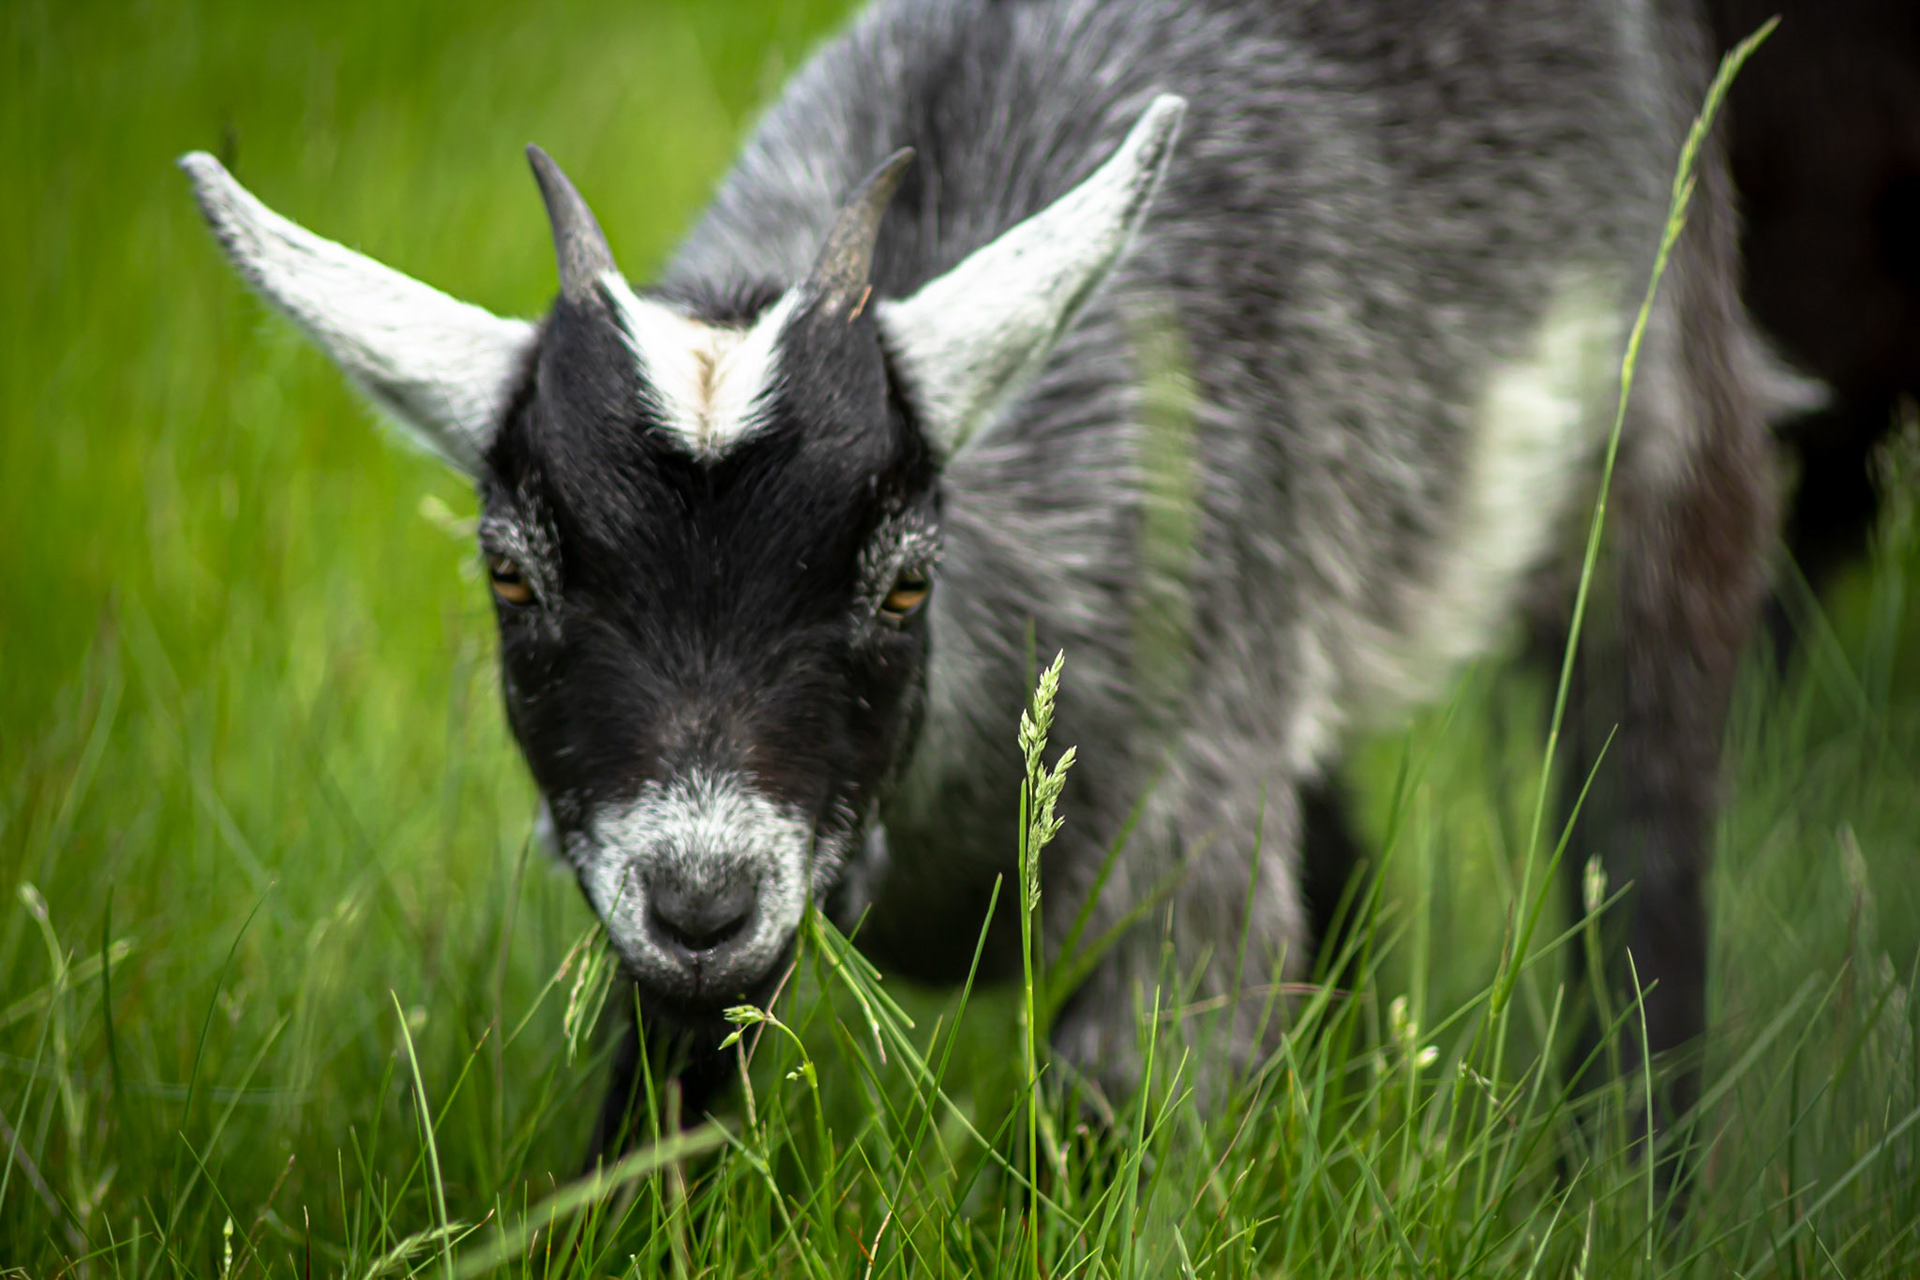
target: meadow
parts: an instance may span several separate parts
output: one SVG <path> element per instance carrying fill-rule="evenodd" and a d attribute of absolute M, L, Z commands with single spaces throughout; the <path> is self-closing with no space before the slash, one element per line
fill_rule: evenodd
<path fill-rule="evenodd" d="M 644 279 L 696 212 L 757 107 L 846 10 L 838 0 L 597 0 L 541 9 L 497 0 L 238 4 L 17 0 L 1 8 L 0 368 L 0 1003 L 0 1276 L 653 1276 L 1908 1275 L 1920 1273 L 1920 859 L 1920 420 L 1882 462 L 1888 502 L 1870 559 L 1816 602 L 1789 570 L 1780 589 L 1804 636 L 1787 670 L 1755 655 L 1731 726 L 1727 800 L 1713 879 L 1712 1024 L 1693 1198 L 1677 1212 L 1624 1139 L 1635 1102 L 1624 1086 L 1570 1098 L 1556 1050 L 1584 993 L 1566 988 L 1568 951 L 1592 942 L 1549 884 L 1555 832 L 1532 838 L 1551 686 L 1496 663 L 1470 670 L 1445 703 L 1363 743 L 1347 768 L 1379 866 L 1338 980 L 1294 996 L 1285 1046 L 1222 1105 L 1202 1111 L 1188 1086 L 1212 1028 L 1169 984 L 1140 1014 L 1153 1068 L 1140 1098 L 1093 1124 L 1027 1034 L 1050 988 L 918 992 L 872 971 L 833 929 L 815 920 L 784 1001 L 741 1022 L 749 1086 L 679 1138 L 669 1091 L 633 1158 L 581 1178 L 614 1020 L 630 1016 L 575 885 L 530 839 L 535 798 L 502 723 L 470 492 L 440 465 L 394 446 L 320 357 L 235 282 L 200 225 L 173 157 L 212 149 L 268 202 L 315 229 L 504 314 L 538 314 L 554 286 L 549 235 L 521 147 L 541 141 L 590 196 L 629 275 Z"/>

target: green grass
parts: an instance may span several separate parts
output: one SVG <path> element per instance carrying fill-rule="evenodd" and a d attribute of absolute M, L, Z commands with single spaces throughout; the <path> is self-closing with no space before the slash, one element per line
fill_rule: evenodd
<path fill-rule="evenodd" d="M 502 312 L 536 314 L 553 286 L 549 239 L 519 148 L 541 140 L 592 197 L 629 272 L 643 277 L 689 220 L 753 111 L 843 7 L 622 0 L 549 14 L 503 3 L 169 6 L 17 2 L 0 11 L 9 181 L 1 185 L 0 585 L 0 1264 L 33 1275 L 689 1275 L 1910 1274 L 1920 1270 L 1920 1070 L 1911 990 L 1920 956 L 1920 609 L 1919 465 L 1909 453 L 1871 565 L 1830 595 L 1799 669 L 1781 685 L 1756 663 L 1738 704 L 1715 880 L 1713 1020 L 1699 1188 L 1678 1226 L 1618 1137 L 1632 1100 L 1614 1092 L 1568 1107 L 1550 1048 L 1572 1011 L 1552 891 L 1525 967 L 1502 969 L 1509 938 L 1544 887 L 1528 848 L 1550 689 L 1491 665 L 1470 673 L 1448 705 L 1362 747 L 1350 771 L 1386 872 L 1344 989 L 1301 996 L 1284 1049 L 1205 1116 L 1186 1091 L 1212 1031 L 1204 1011 L 1179 1016 L 1179 974 L 1141 1020 L 1153 1052 L 1149 1087 L 1106 1126 L 1087 1126 L 1043 1063 L 1039 1089 L 1025 1070 L 1027 1001 L 1019 991 L 905 992 L 816 923 L 778 1019 L 743 1026 L 752 1082 L 724 1122 L 575 1182 L 622 994 L 608 992 L 578 890 L 526 842 L 534 798 L 500 722 L 489 617 L 464 528 L 473 500 L 437 465 L 390 447 L 325 363 L 241 291 L 209 244 L 170 160 L 194 146 L 220 150 L 267 200 L 315 228 Z"/>

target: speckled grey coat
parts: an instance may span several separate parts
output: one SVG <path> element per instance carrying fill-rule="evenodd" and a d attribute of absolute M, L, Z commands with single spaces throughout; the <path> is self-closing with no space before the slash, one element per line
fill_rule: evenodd
<path fill-rule="evenodd" d="M 1534 627 L 1552 638 L 1572 598 L 1565 551 L 1585 534 L 1624 336 L 1659 242 L 1678 149 L 1712 70 L 1690 8 L 1663 0 L 1206 0 L 882 0 L 794 76 L 666 273 L 668 282 L 803 274 L 844 191 L 896 145 L 920 150 L 878 243 L 876 288 L 900 296 L 1066 190 L 1107 153 L 1156 92 L 1180 92 L 1192 104 L 1171 170 L 1135 250 L 1003 425 L 944 475 L 944 554 L 931 643 L 929 715 L 869 866 L 869 944 L 907 971 L 949 977 L 965 964 L 989 886 L 1010 863 L 1018 764 L 1011 730 L 1036 650 L 1069 655 L 1056 742 L 1079 745 L 1064 833 L 1048 856 L 1046 923 L 1057 941 L 1135 802 L 1150 799 L 1104 898 L 1110 920 L 1175 873 L 1170 928 L 1183 969 L 1201 963 L 1206 993 L 1228 981 L 1243 921 L 1259 960 L 1299 972 L 1312 953 L 1300 886 L 1301 793 L 1335 767 L 1350 733 L 1442 688 L 1461 660 Z M 1611 576 L 1600 585 L 1576 710 L 1579 772 L 1606 730 L 1619 728 L 1572 864 L 1600 851 L 1618 882 L 1640 882 L 1631 932 L 1642 979 L 1661 974 L 1650 1025 L 1657 1048 L 1700 1030 L 1704 927 L 1698 893 L 1713 818 L 1720 722 L 1771 522 L 1731 252 L 1733 215 L 1717 149 L 1701 157 L 1698 196 L 1648 337 L 1615 485 Z M 1111 957 L 1056 1031 L 1059 1048 L 1110 1085 L 1131 1079 L 1135 980 L 1155 967 L 1161 931 L 1143 927 Z M 1190 555 L 1155 551 L 1147 495 L 1194 498 Z M 1191 621 L 1183 658 L 1136 653 L 1155 608 Z M 1157 415 L 1141 385 L 1153 333 L 1175 334 Z M 1143 472 L 1143 451 L 1192 465 L 1170 482 Z M 1143 424 L 1158 421 L 1190 452 L 1143 443 Z"/>

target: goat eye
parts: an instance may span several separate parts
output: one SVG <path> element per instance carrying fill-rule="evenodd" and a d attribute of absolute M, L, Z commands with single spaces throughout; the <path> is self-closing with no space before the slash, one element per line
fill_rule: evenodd
<path fill-rule="evenodd" d="M 931 581 L 923 571 L 907 571 L 899 576 L 882 602 L 880 609 L 880 616 L 889 622 L 898 623 L 913 615 L 922 607 L 930 594 Z"/>
<path fill-rule="evenodd" d="M 533 596 L 531 587 L 518 564 L 509 558 L 501 555 L 488 555 L 487 562 L 492 589 L 497 600 L 504 604 L 512 606 L 523 606 L 531 603 Z"/>

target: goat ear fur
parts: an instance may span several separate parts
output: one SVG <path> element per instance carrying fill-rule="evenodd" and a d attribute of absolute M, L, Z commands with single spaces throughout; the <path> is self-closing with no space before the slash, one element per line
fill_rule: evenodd
<path fill-rule="evenodd" d="M 1162 94 L 1153 101 L 1116 153 L 1078 187 L 980 249 L 905 300 L 882 303 L 875 315 L 927 438 L 942 459 L 951 459 L 990 426 L 998 409 L 1038 372 L 1054 345 L 1087 300 L 1121 260 L 1149 208 L 1168 163 L 1186 104 L 1182 97 Z"/>
<path fill-rule="evenodd" d="M 483 457 L 521 377 L 537 331 L 528 322 L 500 318 L 479 307 L 455 299 L 277 215 L 244 189 L 212 155 L 195 151 L 177 162 L 190 179 L 199 206 L 236 270 L 258 293 L 293 320 L 345 373 L 356 386 L 421 444 L 469 477 L 480 474 Z"/>

